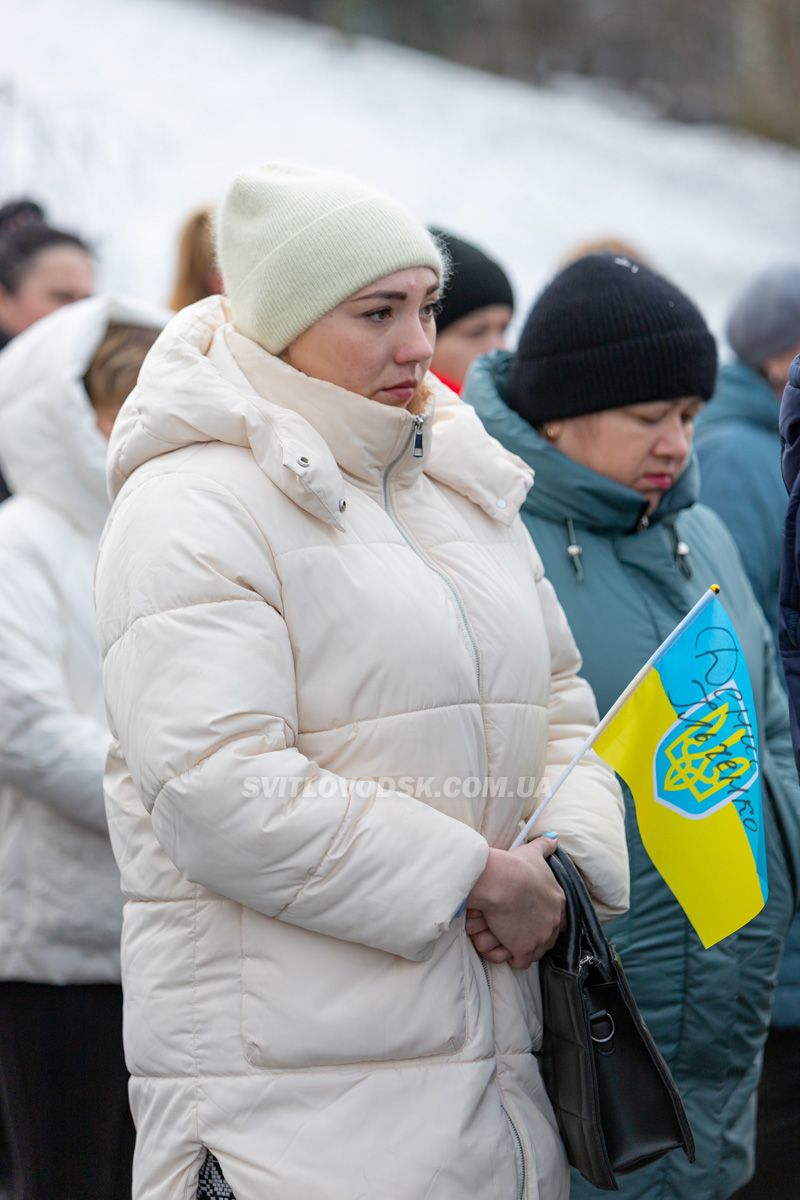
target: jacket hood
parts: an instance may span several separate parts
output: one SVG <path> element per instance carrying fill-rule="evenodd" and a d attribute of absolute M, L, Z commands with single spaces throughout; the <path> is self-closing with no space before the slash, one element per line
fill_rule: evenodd
<path fill-rule="evenodd" d="M 720 371 L 712 401 L 704 407 L 696 421 L 697 433 L 728 421 L 737 420 L 761 427 L 777 435 L 779 422 L 779 400 L 764 377 L 757 371 L 738 360 L 726 364 Z"/>
<path fill-rule="evenodd" d="M 800 471 L 800 355 L 792 363 L 779 412 L 782 449 L 782 471 L 784 482 L 789 492 L 793 490 Z"/>
<path fill-rule="evenodd" d="M 107 444 L 96 423 L 95 415 L 83 379 L 110 321 L 162 328 L 168 316 L 164 311 L 133 300 L 99 296 L 64 307 L 41 320 L 13 340 L 0 355 L 0 467 L 13 493 L 38 497 L 64 513 L 84 529 L 99 532 L 108 510 L 105 474 Z"/>
<path fill-rule="evenodd" d="M 536 485 L 525 500 L 524 509 L 532 515 L 558 522 L 571 520 L 581 528 L 604 532 L 631 533 L 647 514 L 647 525 L 654 525 L 693 505 L 699 497 L 699 472 L 694 457 L 652 514 L 647 513 L 647 504 L 640 494 L 568 458 L 542 436 L 506 402 L 507 382 L 514 356 L 511 352 L 498 350 L 475 361 L 467 378 L 463 394 L 466 402 L 472 404 L 488 432 L 525 461 L 535 472 Z"/>
<path fill-rule="evenodd" d="M 412 435 L 414 418 L 405 410 L 381 405 L 326 382 L 310 379 L 235 330 L 225 298 L 214 296 L 183 310 L 168 325 L 147 357 L 136 388 L 123 407 L 112 434 L 108 462 L 108 486 L 113 498 L 136 469 L 168 451 L 212 441 L 249 448 L 264 474 L 300 507 L 338 528 L 346 528 L 343 472 L 378 484 Z M 421 470 L 469 498 L 502 524 L 512 523 L 533 480 L 523 461 L 489 437 L 472 410 L 430 373 L 426 378 L 430 399 L 424 418 L 423 454 L 416 459 L 406 455 L 402 469 L 407 483 Z"/>

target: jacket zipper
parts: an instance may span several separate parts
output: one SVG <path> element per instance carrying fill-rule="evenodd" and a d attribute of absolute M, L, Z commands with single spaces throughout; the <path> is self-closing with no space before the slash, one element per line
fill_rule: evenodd
<path fill-rule="evenodd" d="M 412 456 L 416 458 L 423 458 L 423 430 L 424 418 L 420 415 L 413 415 L 414 429 L 414 439 Z"/>
<path fill-rule="evenodd" d="M 508 1110 L 504 1105 L 502 1091 L 499 1085 L 495 1079 L 495 1084 L 500 1100 L 501 1110 L 508 1124 L 515 1147 L 515 1155 L 517 1166 L 518 1187 L 517 1200 L 525 1200 L 527 1184 L 527 1170 L 523 1144 L 518 1130 Z M 479 956 L 491 998 L 493 994 L 493 989 L 490 972 L 489 965 L 483 957 Z"/>
<path fill-rule="evenodd" d="M 508 1123 L 515 1146 L 515 1155 L 517 1162 L 517 1176 L 519 1185 L 517 1195 L 517 1200 L 525 1200 L 526 1188 L 527 1180 L 525 1159 L 521 1139 L 518 1131 L 506 1108 L 501 1104 L 502 1111 Z"/>
<path fill-rule="evenodd" d="M 403 536 L 409 546 L 425 564 L 439 576 L 448 588 L 456 604 L 465 633 L 471 648 L 474 666 L 479 692 L 481 688 L 480 660 L 476 641 L 470 627 L 463 602 L 455 586 L 446 574 L 424 554 L 400 523 L 390 497 L 389 482 L 391 474 L 404 457 L 413 440 L 412 457 L 423 458 L 423 433 L 424 417 L 415 413 L 412 418 L 412 428 L 398 455 L 385 469 L 383 477 L 383 491 L 384 505 L 388 515 Z M 525 1200 L 527 1181 L 527 1169 L 522 1141 L 516 1126 L 503 1102 L 499 1086 L 495 1084 L 498 1088 L 501 1110 L 508 1124 L 514 1144 L 519 1185 L 516 1200 Z M 492 987 L 487 963 L 481 956 L 481 962 L 491 996 Z"/>
<path fill-rule="evenodd" d="M 401 524 L 390 496 L 389 487 L 390 476 L 405 456 L 413 441 L 412 457 L 419 458 L 423 456 L 423 427 L 425 418 L 415 413 L 412 417 L 412 428 L 399 453 L 384 471 L 382 491 L 386 512 L 409 546 L 426 565 L 437 574 L 447 587 L 456 605 L 467 640 L 470 646 L 479 694 L 481 690 L 481 672 L 478 648 L 467 617 L 463 602 L 455 586 L 446 573 L 426 556 Z"/>

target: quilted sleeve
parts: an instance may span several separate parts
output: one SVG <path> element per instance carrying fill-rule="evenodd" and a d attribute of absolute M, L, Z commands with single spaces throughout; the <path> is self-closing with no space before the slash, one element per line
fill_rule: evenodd
<path fill-rule="evenodd" d="M 103 795 L 103 776 L 110 739 L 107 729 L 91 716 L 76 711 L 64 672 L 63 631 L 63 603 L 33 552 L 6 544 L 0 554 L 0 782 L 12 785 L 74 821 L 106 834 L 107 828 Z"/>
<path fill-rule="evenodd" d="M 296 749 L 297 711 L 293 651 L 282 614 L 279 583 L 264 535 L 233 494 L 205 477 L 174 473 L 148 479 L 119 500 L 101 549 L 95 583 L 106 700 L 113 728 L 160 845 L 186 878 L 269 916 L 348 941 L 358 942 L 416 960 L 427 957 L 484 868 L 489 848 L 477 832 L 407 796 L 382 790 L 374 782 L 341 778 L 321 769 Z"/>

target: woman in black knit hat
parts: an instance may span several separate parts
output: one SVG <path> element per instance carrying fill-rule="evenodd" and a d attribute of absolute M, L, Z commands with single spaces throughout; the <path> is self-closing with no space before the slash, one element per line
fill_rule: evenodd
<path fill-rule="evenodd" d="M 437 339 L 431 370 L 454 391 L 460 392 L 467 371 L 474 359 L 495 349 L 504 349 L 506 332 L 513 315 L 514 299 L 511 285 L 503 269 L 475 245 L 439 229 L 431 229 L 449 262 L 450 271 L 437 316 Z"/>
<path fill-rule="evenodd" d="M 693 420 L 714 391 L 716 361 L 715 342 L 696 306 L 677 287 L 642 264 L 622 255 L 588 255 L 562 270 L 535 302 L 523 330 L 517 356 L 498 351 L 473 365 L 465 391 L 489 432 L 535 469 L 535 483 L 521 511 L 583 655 L 583 673 L 595 690 L 600 712 L 606 712 L 636 672 L 711 583 L 718 583 L 750 669 L 758 714 L 770 898 L 762 913 L 738 932 L 706 951 L 643 848 L 632 798 L 624 787 L 631 872 L 631 910 L 610 928 L 639 1004 L 682 1092 L 697 1143 L 696 1163 L 675 1152 L 620 1181 L 620 1193 L 629 1200 L 728 1200 L 752 1173 L 757 1085 L 782 946 L 797 900 L 800 871 L 800 792 L 792 756 L 786 699 L 778 683 L 774 646 L 731 537 L 715 514 L 698 504 L 698 471 L 692 452 Z M 570 1193 L 575 1200 L 601 1195 L 576 1176 Z"/>

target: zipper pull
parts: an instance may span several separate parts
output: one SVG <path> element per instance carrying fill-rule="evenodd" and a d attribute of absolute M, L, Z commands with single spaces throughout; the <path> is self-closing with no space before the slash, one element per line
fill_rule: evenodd
<path fill-rule="evenodd" d="M 414 415 L 413 419 L 415 427 L 414 433 L 412 457 L 417 458 L 423 457 L 423 430 L 424 418 L 419 415 Z"/>

